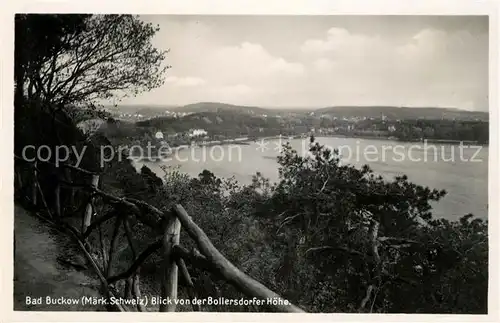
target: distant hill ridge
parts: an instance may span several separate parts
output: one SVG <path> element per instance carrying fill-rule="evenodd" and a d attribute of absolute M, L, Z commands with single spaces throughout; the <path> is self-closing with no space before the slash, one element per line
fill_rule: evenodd
<path fill-rule="evenodd" d="M 406 107 L 384 106 L 335 106 L 315 110 L 315 114 L 330 114 L 342 117 L 349 117 L 353 116 L 364 117 L 379 117 L 383 115 L 391 119 L 415 119 L 419 118 L 434 119 L 454 119 L 452 118 L 472 120 L 477 119 L 484 121 L 486 121 L 490 118 L 488 112 L 462 110 L 455 108 L 420 107 Z"/>
<path fill-rule="evenodd" d="M 251 114 L 265 114 L 273 111 L 268 109 L 258 107 L 250 106 L 243 106 L 223 103 L 211 102 L 199 102 L 172 109 L 174 111 L 178 111 L 195 113 L 202 112 L 209 112 L 232 111 L 237 111 L 246 113 Z"/>
<path fill-rule="evenodd" d="M 334 115 L 338 117 L 380 117 L 383 115 L 392 119 L 413 119 L 417 118 L 448 119 L 477 119 L 487 121 L 489 116 L 488 112 L 462 110 L 455 108 L 421 107 L 372 106 L 335 106 L 316 109 L 289 109 L 267 108 L 248 106 L 243 106 L 223 103 L 209 102 L 201 102 L 199 103 L 191 104 L 173 109 L 174 111 L 178 111 L 194 113 L 205 112 L 213 112 L 232 111 L 251 114 L 266 114 L 271 115 L 280 114 L 288 112 L 307 113 Z"/>
<path fill-rule="evenodd" d="M 139 105 L 135 106 L 137 111 L 152 110 L 168 110 L 173 112 L 196 113 L 206 113 L 233 112 L 254 115 L 280 115 L 292 112 L 300 114 L 309 114 L 313 112 L 316 115 L 332 115 L 338 117 L 380 117 L 383 115 L 390 119 L 415 119 L 419 118 L 434 119 L 441 119 L 474 120 L 488 121 L 489 117 L 488 112 L 462 110 L 455 108 L 425 107 L 407 107 L 385 106 L 333 106 L 314 109 L 300 108 L 275 108 L 237 105 L 225 103 L 213 102 L 199 102 L 182 106 L 153 106 Z M 124 106 L 127 111 L 131 111 L 131 106 Z"/>

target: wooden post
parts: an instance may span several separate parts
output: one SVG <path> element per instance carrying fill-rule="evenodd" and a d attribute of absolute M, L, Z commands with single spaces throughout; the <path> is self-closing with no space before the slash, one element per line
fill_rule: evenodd
<path fill-rule="evenodd" d="M 183 259 L 179 257 L 176 261 L 178 266 L 180 270 L 181 275 L 188 286 L 188 290 L 189 296 L 193 300 L 196 296 L 195 291 L 195 287 L 188 270 L 185 263 Z M 193 311 L 201 311 L 201 305 L 197 303 L 193 303 L 192 306 L 193 307 Z"/>
<path fill-rule="evenodd" d="M 89 200 L 88 204 L 87 204 L 86 208 L 82 225 L 82 234 L 85 233 L 86 229 L 90 226 L 91 222 L 93 209 L 92 208 L 92 200 Z M 99 181 L 99 175 L 92 175 L 92 183 L 91 185 L 95 188 L 97 188 Z"/>
<path fill-rule="evenodd" d="M 119 228 L 122 221 L 121 215 L 117 215 L 114 229 L 111 242 L 110 244 L 109 253 L 106 269 L 106 278 L 109 278 L 110 276 L 112 264 L 114 257 L 114 253 L 116 246 L 118 238 Z"/>
<path fill-rule="evenodd" d="M 55 214 L 58 219 L 60 219 L 62 215 L 61 212 L 61 207 L 60 190 L 61 186 L 60 184 L 59 177 L 58 177 L 55 189 L 55 194 L 54 199 L 55 199 L 54 203 L 55 209 Z"/>
<path fill-rule="evenodd" d="M 133 294 L 136 298 L 137 299 L 139 299 L 143 298 L 141 296 L 140 287 L 139 274 L 136 272 L 133 279 L 133 290 L 132 288 Z M 145 306 L 140 302 L 138 302 L 137 305 L 137 310 L 140 312 L 146 312 L 147 310 Z"/>
<path fill-rule="evenodd" d="M 124 294 L 123 294 L 125 299 L 131 299 L 132 297 L 132 290 L 134 283 L 134 278 L 135 277 L 131 276 L 127 278 L 125 282 Z"/>
<path fill-rule="evenodd" d="M 73 206 L 75 205 L 75 201 L 76 189 L 73 187 L 69 189 L 70 193 L 69 202 L 68 204 L 72 206 Z"/>
<path fill-rule="evenodd" d="M 161 296 L 166 303 L 168 299 L 172 299 L 172 304 L 160 304 L 160 312 L 175 312 L 176 306 L 175 301 L 177 298 L 178 276 L 178 268 L 173 256 L 173 246 L 179 244 L 181 224 L 178 218 L 172 214 L 167 222 L 167 224 L 163 238 L 163 253 L 164 253 L 162 282 L 161 289 Z"/>
<path fill-rule="evenodd" d="M 210 264 L 211 268 L 215 268 L 215 272 L 223 277 L 226 281 L 234 286 L 249 297 L 255 297 L 264 300 L 273 299 L 284 300 L 281 296 L 270 290 L 265 286 L 242 272 L 230 262 L 215 248 L 210 240 L 203 230 L 197 226 L 181 204 L 177 204 L 174 209 L 183 227 L 189 235 L 196 243 L 200 251 Z M 275 305 L 269 304 L 268 307 L 278 311 L 287 312 L 303 313 L 305 311 L 290 303 L 278 302 L 280 303 Z"/>
<path fill-rule="evenodd" d="M 106 269 L 108 265 L 108 260 L 107 256 L 106 247 L 102 231 L 101 225 L 99 225 L 97 229 L 98 231 L 100 243 L 101 250 L 102 256 L 102 264 L 103 272 L 106 272 Z"/>
<path fill-rule="evenodd" d="M 93 267 L 101 282 L 101 286 L 104 290 L 105 293 L 107 297 L 115 297 L 110 289 L 106 279 L 102 274 L 94 259 L 89 253 L 82 242 L 81 242 L 79 238 L 77 237 L 72 233 L 73 237 L 79 245 L 85 256 L 92 266 Z M 117 303 L 110 304 L 110 306 L 113 305 L 120 311 L 123 312 L 127 311 L 126 307 L 120 303 L 116 302 Z"/>
<path fill-rule="evenodd" d="M 32 194 L 32 201 L 34 206 L 38 205 L 37 204 L 38 189 L 37 184 L 37 161 L 35 160 L 33 164 L 34 166 L 33 171 L 33 175 Z"/>
<path fill-rule="evenodd" d="M 21 175 L 22 169 L 21 171 L 20 167 L 15 164 L 15 180 L 16 178 L 17 188 L 15 185 L 14 191 L 14 195 L 16 199 L 24 196 L 24 191 L 22 179 Z"/>
<path fill-rule="evenodd" d="M 68 193 L 64 194 L 64 201 L 61 203 L 64 205 L 74 206 L 74 193 L 75 189 L 74 187 L 70 187 L 63 192 L 67 192 Z M 73 182 L 71 170 L 68 168 L 62 168 L 60 169 L 61 173 L 61 179 L 70 183 Z M 64 214 L 64 210 L 63 208 L 63 212 Z"/>

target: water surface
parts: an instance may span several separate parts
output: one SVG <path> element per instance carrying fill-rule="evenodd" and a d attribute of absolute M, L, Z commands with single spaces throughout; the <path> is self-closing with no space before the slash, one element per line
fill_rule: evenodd
<path fill-rule="evenodd" d="M 448 193 L 442 200 L 433 205 L 435 216 L 450 219 L 456 219 L 468 213 L 472 213 L 482 218 L 487 219 L 488 187 L 488 147 L 476 148 L 477 147 L 442 144 L 406 143 L 381 140 L 350 138 L 321 137 L 316 140 L 329 147 L 339 149 L 344 162 L 360 167 L 366 163 L 376 172 L 389 179 L 395 176 L 406 174 L 411 182 L 440 190 L 445 189 Z M 203 147 L 179 151 L 167 162 L 140 162 L 135 166 L 139 167 L 145 164 L 162 177 L 164 173 L 160 167 L 162 165 L 178 166 L 182 172 L 194 177 L 206 168 L 219 177 L 233 177 L 241 183 L 250 183 L 253 175 L 258 171 L 273 181 L 278 181 L 278 165 L 275 158 L 279 155 L 280 140 L 275 139 L 246 145 Z M 293 139 L 288 142 L 301 154 L 307 154 L 309 139 Z"/>

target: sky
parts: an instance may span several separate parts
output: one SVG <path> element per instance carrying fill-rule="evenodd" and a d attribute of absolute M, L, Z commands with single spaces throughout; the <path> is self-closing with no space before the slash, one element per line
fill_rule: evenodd
<path fill-rule="evenodd" d="M 452 107 L 471 111 L 488 111 L 488 16 L 228 16 L 203 16 L 149 15 L 139 19 L 159 25 L 160 29 L 152 42 L 159 49 L 169 50 L 165 64 L 172 66 L 167 71 L 164 86 L 121 102 L 127 104 L 181 105 L 210 101 L 264 107 L 305 107 L 316 108 L 338 105 L 378 105 Z"/>

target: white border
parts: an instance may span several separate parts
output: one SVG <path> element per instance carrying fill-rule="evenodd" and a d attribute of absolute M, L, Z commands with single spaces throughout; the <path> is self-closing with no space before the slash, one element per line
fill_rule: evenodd
<path fill-rule="evenodd" d="M 499 190 L 499 173 L 495 166 L 498 165 L 499 122 L 498 96 L 499 57 L 498 9 L 498 1 L 429 0 L 412 1 L 390 0 L 336 0 L 281 1 L 269 0 L 190 0 L 168 1 L 150 0 L 146 1 L 128 0 L 116 1 L 88 0 L 75 1 L 53 0 L 38 1 L 14 0 L 2 6 L 0 18 L 1 30 L 1 49 L 2 53 L 0 62 L 2 111 L 0 117 L 0 131 L 2 142 L 0 146 L 0 193 L 2 260 L 8 262 L 2 266 L 1 303 L 0 310 L 6 322 L 67 321 L 77 322 L 81 320 L 96 322 L 117 321 L 159 322 L 188 321 L 275 321 L 279 320 L 296 321 L 313 320 L 317 321 L 380 322 L 420 322 L 437 321 L 460 322 L 500 322 L 499 291 L 499 240 L 498 200 L 493 197 Z M 489 189 L 489 240 L 490 254 L 489 271 L 490 279 L 488 315 L 418 315 L 336 314 L 271 314 L 249 313 L 234 314 L 224 313 L 170 313 L 166 314 L 152 313 L 101 313 L 67 312 L 13 312 L 13 288 L 12 284 L 13 270 L 12 260 L 13 218 L 13 157 L 13 40 L 14 12 L 46 13 L 88 13 L 187 14 L 198 15 L 207 14 L 312 15 L 350 14 L 383 15 L 489 15 L 490 37 L 490 65 L 489 100 L 490 106 Z"/>

